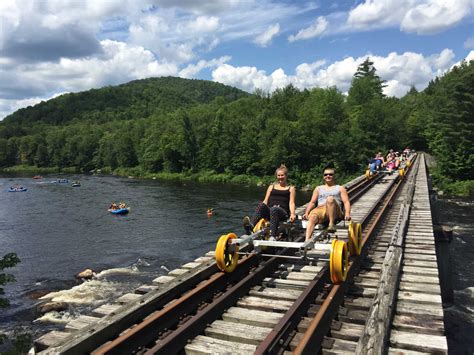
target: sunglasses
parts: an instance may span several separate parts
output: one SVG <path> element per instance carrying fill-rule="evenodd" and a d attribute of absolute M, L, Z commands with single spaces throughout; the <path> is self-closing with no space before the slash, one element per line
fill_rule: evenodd
<path fill-rule="evenodd" d="M 323 176 L 334 176 L 334 173 L 324 173 Z"/>

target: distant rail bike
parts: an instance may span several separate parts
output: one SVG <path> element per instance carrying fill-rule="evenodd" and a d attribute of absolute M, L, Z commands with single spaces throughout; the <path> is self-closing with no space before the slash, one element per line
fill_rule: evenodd
<path fill-rule="evenodd" d="M 308 241 L 292 241 L 289 236 L 294 228 L 304 229 L 305 221 L 298 220 L 294 223 L 284 222 L 281 227 L 286 231 L 287 240 L 269 240 L 269 222 L 262 218 L 255 226 L 251 235 L 243 235 L 239 237 L 233 233 L 222 235 L 218 240 L 215 251 L 216 263 L 220 270 L 229 273 L 234 271 L 237 266 L 239 255 L 247 255 L 251 253 L 259 254 L 266 256 L 286 258 L 294 258 L 310 262 L 323 261 L 329 261 L 330 273 L 330 279 L 335 284 L 339 284 L 345 281 L 347 274 L 348 259 L 350 254 L 356 256 L 360 255 L 362 244 L 362 229 L 360 223 L 350 222 L 347 228 L 345 226 L 336 230 L 336 232 L 329 232 L 324 226 L 318 225 Z M 268 250 L 274 250 L 278 248 L 297 249 L 293 256 L 268 252 Z M 347 238 L 340 238 L 338 234 L 347 233 Z M 247 247 L 245 251 L 241 251 L 243 247 Z"/>

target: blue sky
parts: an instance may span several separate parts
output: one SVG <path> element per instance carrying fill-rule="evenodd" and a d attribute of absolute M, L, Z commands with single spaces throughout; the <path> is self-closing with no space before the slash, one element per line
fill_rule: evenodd
<path fill-rule="evenodd" d="M 384 92 L 390 96 L 402 97 L 412 85 L 421 91 L 436 75 L 441 75 L 463 59 L 474 60 L 474 0 L 414 0 L 316 1 L 156 0 L 1 0 L 0 8 L 0 119 L 20 108 L 69 92 L 76 92 L 148 77 L 167 76 L 213 80 L 251 92 L 258 88 L 267 92 L 291 84 L 301 88 L 337 86 L 343 93 L 347 91 L 356 68 L 367 56 L 371 57 L 380 77 L 388 82 Z"/>

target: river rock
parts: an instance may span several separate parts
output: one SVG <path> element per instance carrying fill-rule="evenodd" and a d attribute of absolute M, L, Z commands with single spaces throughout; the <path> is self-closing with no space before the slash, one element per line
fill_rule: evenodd
<path fill-rule="evenodd" d="M 88 268 L 82 271 L 77 274 L 76 273 L 76 278 L 79 279 L 84 279 L 89 280 L 93 278 L 96 274 L 97 273 L 93 270 Z"/>
<path fill-rule="evenodd" d="M 38 290 L 36 290 L 28 291 L 22 295 L 30 299 L 38 299 L 42 297 L 51 292 L 50 290 L 42 289 Z"/>
<path fill-rule="evenodd" d="M 47 302 L 41 304 L 37 306 L 37 310 L 40 314 L 44 314 L 52 311 L 56 311 L 58 312 L 63 311 L 69 309 L 69 307 L 68 303 L 64 302 Z"/>

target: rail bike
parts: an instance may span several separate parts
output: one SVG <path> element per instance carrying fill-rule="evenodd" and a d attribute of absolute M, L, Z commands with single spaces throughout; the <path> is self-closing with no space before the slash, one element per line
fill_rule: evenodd
<path fill-rule="evenodd" d="M 411 165 L 411 161 L 407 159 L 407 160 L 403 161 L 398 168 L 399 169 L 394 169 L 391 171 L 389 171 L 385 169 L 379 170 L 381 169 L 374 171 L 376 172 L 371 172 L 370 169 L 366 169 L 365 172 L 365 176 L 367 180 L 369 180 L 376 176 L 378 174 L 391 174 L 397 171 L 401 179 L 402 178 L 404 177 L 406 172 L 410 166 Z"/>
<path fill-rule="evenodd" d="M 349 255 L 360 255 L 362 247 L 362 231 L 361 224 L 350 221 L 347 227 L 344 222 L 340 222 L 335 232 L 329 232 L 326 226 L 317 225 L 310 239 L 304 242 L 291 240 L 291 231 L 298 228 L 301 233 L 305 228 L 305 220 L 298 219 L 293 223 L 287 221 L 282 223 L 280 227 L 285 231 L 286 238 L 275 240 L 269 239 L 270 227 L 269 221 L 262 219 L 255 225 L 250 235 L 245 234 L 239 237 L 234 233 L 222 235 L 218 240 L 215 251 L 216 264 L 221 271 L 229 273 L 234 271 L 237 266 L 240 255 L 259 254 L 263 256 L 273 257 L 290 258 L 311 262 L 324 261 L 329 263 L 331 281 L 335 284 L 339 284 L 345 281 L 347 274 Z M 277 249 L 296 249 L 293 256 L 275 253 Z M 348 237 L 340 237 L 346 233 Z M 240 251 L 245 247 L 246 251 Z M 275 251 L 270 254 L 269 250 Z"/>

